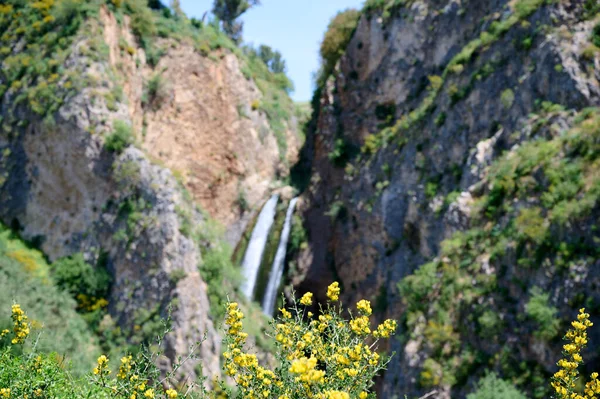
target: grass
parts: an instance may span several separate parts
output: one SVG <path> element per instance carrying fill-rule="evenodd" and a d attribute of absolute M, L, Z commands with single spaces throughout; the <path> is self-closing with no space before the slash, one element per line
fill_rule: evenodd
<path fill-rule="evenodd" d="M 27 308 L 33 327 L 33 336 L 39 336 L 36 344 L 37 350 L 48 353 L 55 352 L 64 357 L 67 362 L 72 362 L 76 369 L 88 369 L 92 365 L 99 350 L 98 343 L 83 317 L 76 312 L 77 304 L 68 292 L 60 290 L 54 283 L 51 273 L 51 267 L 40 252 L 27 246 L 6 228 L 0 225 L 0 302 L 8 306 L 15 301 Z M 0 315 L 0 330 L 8 327 L 10 323 L 8 316 L 3 311 Z M 32 342 L 25 348 L 30 351 Z"/>

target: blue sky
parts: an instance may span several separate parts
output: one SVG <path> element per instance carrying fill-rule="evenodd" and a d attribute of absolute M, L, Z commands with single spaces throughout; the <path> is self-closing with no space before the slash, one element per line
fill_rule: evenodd
<path fill-rule="evenodd" d="M 286 61 L 288 74 L 295 84 L 295 90 L 292 96 L 296 101 L 309 101 L 312 95 L 313 86 L 312 73 L 318 69 L 318 54 L 319 44 L 330 20 L 338 11 L 348 8 L 361 8 L 365 0 L 262 0 L 261 5 L 250 10 L 242 17 L 244 24 L 244 41 L 255 45 L 266 44 L 281 52 Z M 200 18 L 204 13 L 212 8 L 213 0 L 180 0 L 182 7 L 188 16 Z"/>

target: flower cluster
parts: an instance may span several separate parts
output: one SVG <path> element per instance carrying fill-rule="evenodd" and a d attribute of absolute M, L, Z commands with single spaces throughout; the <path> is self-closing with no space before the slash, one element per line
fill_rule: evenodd
<path fill-rule="evenodd" d="M 278 362 L 277 367 L 272 371 L 261 366 L 255 355 L 245 352 L 246 334 L 242 332 L 244 316 L 236 303 L 229 303 L 225 322 L 227 326 L 225 361 L 224 369 L 227 375 L 233 377 L 244 398 L 252 399 L 267 398 L 290 399 L 296 398 L 341 399 L 357 398 L 366 399 L 374 376 L 387 365 L 387 359 L 382 359 L 376 351 L 377 338 L 391 335 L 397 322 L 388 319 L 375 330 L 379 335 L 371 334 L 369 317 L 372 312 L 370 301 L 362 300 L 357 303 L 359 316 L 349 321 L 342 317 L 342 308 L 329 303 L 316 318 L 302 306 L 312 306 L 313 294 L 309 292 L 303 295 L 298 302 L 294 301 L 290 307 L 280 309 L 281 315 L 272 323 L 273 333 L 277 346 L 275 356 Z M 327 294 L 330 301 L 338 301 L 341 290 L 336 281 L 328 287 Z"/>
<path fill-rule="evenodd" d="M 10 398 L 11 394 L 11 392 L 10 388 L 1 388 L 0 391 L 0 398 Z"/>
<path fill-rule="evenodd" d="M 109 360 L 106 355 L 101 355 L 97 360 L 97 366 L 93 369 L 93 373 L 96 375 L 102 376 L 109 375 L 111 372 L 109 368 L 108 367 Z"/>
<path fill-rule="evenodd" d="M 13 331 L 14 337 L 11 342 L 15 345 L 24 343 L 30 331 L 28 320 L 28 318 L 25 313 L 21 308 L 19 304 L 13 304 L 12 307 L 12 313 L 11 318 L 13 322 Z M 2 336 L 8 334 L 7 330 L 2 331 Z"/>
<path fill-rule="evenodd" d="M 327 292 L 327 297 L 332 301 L 337 301 L 339 298 L 340 291 L 339 284 L 338 282 L 335 282 L 330 285 L 329 286 Z"/>
<path fill-rule="evenodd" d="M 596 399 L 598 394 L 600 394 L 600 381 L 598 381 L 598 373 L 593 373 L 589 382 L 585 385 L 584 395 L 579 394 L 576 390 L 576 384 L 579 374 L 578 367 L 583 361 L 581 352 L 588 342 L 587 329 L 593 325 L 589 318 L 589 314 L 582 308 L 580 310 L 576 320 L 571 323 L 572 327 L 565 336 L 565 339 L 570 342 L 563 346 L 563 350 L 564 358 L 557 362 L 559 369 L 554 375 L 552 379 L 551 385 L 555 392 L 557 399 Z"/>
<path fill-rule="evenodd" d="M 132 356 L 126 356 L 121 358 L 121 364 L 118 372 L 117 377 L 121 379 L 126 379 L 132 368 Z"/>

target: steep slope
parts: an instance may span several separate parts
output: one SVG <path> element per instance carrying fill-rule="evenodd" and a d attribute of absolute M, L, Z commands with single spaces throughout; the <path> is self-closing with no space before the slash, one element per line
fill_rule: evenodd
<path fill-rule="evenodd" d="M 571 320 L 574 308 L 586 302 L 596 318 L 598 299 L 591 276 L 597 265 L 594 222 L 597 215 L 597 147 L 598 121 L 593 113 L 581 113 L 585 107 L 600 106 L 599 53 L 593 43 L 598 10 L 594 2 L 498 1 L 494 2 L 429 1 L 369 1 L 335 72 L 316 93 L 317 108 L 307 152 L 312 161 L 312 179 L 301 204 L 310 246 L 298 255 L 303 281 L 296 285 L 300 291 L 322 292 L 333 278 L 343 283 L 346 303 L 365 298 L 374 301 L 378 317 L 393 317 L 403 320 L 403 339 L 390 347 L 397 353 L 380 385 L 384 397 L 466 397 L 486 369 L 496 371 L 533 397 L 546 397 L 545 381 L 562 349 L 554 319 Z"/>
<path fill-rule="evenodd" d="M 107 313 L 102 326 L 108 334 L 123 335 L 132 344 L 151 341 L 163 328 L 159 320 L 170 315 L 173 332 L 166 337 L 166 368 L 194 344 L 206 337 L 198 352 L 199 358 L 190 360 L 181 371 L 192 378 L 201 365 L 206 375 L 218 374 L 220 340 L 209 314 L 221 314 L 216 308 L 222 299 L 210 287 L 235 290 L 233 283 L 221 281 L 224 270 L 213 270 L 219 277 L 208 288 L 198 271 L 218 265 L 222 269 L 229 260 L 224 236 L 215 233 L 215 224 L 224 223 L 228 231 L 228 241 L 235 244 L 253 211 L 268 197 L 270 185 L 286 173 L 284 164 L 293 160 L 296 145 L 291 105 L 284 88 L 288 80 L 274 75 L 231 43 L 215 25 L 195 24 L 166 10 L 151 11 L 144 1 L 101 1 L 44 0 L 39 2 L 11 1 L 0 7 L 1 44 L 0 109 L 2 128 L 0 135 L 0 219 L 42 250 L 50 261 L 81 253 L 89 264 L 106 267 L 112 276 Z M 269 113 L 277 96 L 281 97 L 279 113 Z"/>

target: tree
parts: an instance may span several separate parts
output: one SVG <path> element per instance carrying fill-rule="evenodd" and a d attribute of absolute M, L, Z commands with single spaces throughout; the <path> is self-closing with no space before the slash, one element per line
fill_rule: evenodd
<path fill-rule="evenodd" d="M 224 31 L 238 44 L 241 40 L 241 35 L 243 27 L 243 22 L 236 20 L 245 12 L 252 7 L 260 4 L 260 0 L 215 0 L 213 6 L 213 12 L 217 18 L 219 18 L 222 22 Z"/>
<path fill-rule="evenodd" d="M 185 16 L 185 14 L 182 9 L 180 4 L 180 0 L 171 0 L 171 8 L 176 16 L 180 18 Z"/>
<path fill-rule="evenodd" d="M 260 45 L 258 49 L 257 54 L 269 69 L 272 73 L 284 73 L 286 68 L 286 64 L 280 52 L 272 49 L 269 45 Z"/>

